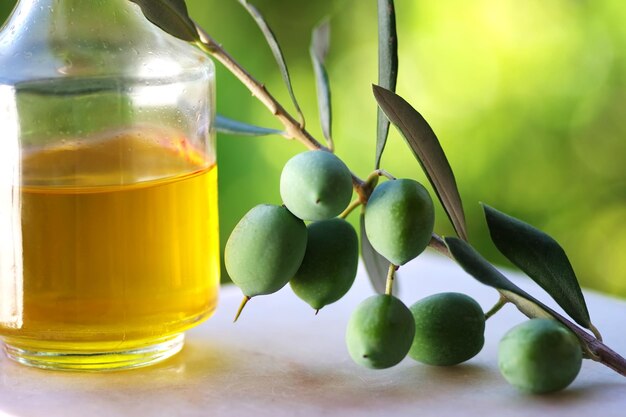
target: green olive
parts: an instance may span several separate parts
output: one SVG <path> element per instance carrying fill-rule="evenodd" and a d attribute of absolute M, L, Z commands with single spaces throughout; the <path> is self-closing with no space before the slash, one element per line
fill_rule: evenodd
<path fill-rule="evenodd" d="M 485 316 L 479 304 L 472 298 L 466 295 L 458 293 L 440 293 L 425 298 L 417 302 L 410 307 L 415 323 L 415 337 L 408 355 L 415 360 L 429 365 L 444 366 L 456 365 L 470 359 L 480 352 L 484 344 Z"/>
<path fill-rule="evenodd" d="M 303 261 L 298 271 L 290 283 L 294 293 L 312 307 L 317 310 L 342 298 L 351 287 L 355 279 L 358 265 L 358 237 L 352 225 L 343 219 L 336 218 L 312 223 L 308 226 L 307 246 Z"/>
<path fill-rule="evenodd" d="M 327 151 L 316 150 L 298 154 L 289 160 L 284 167 L 280 179 L 280 192 L 283 202 L 292 213 L 301 219 L 313 221 L 329 219 L 338 215 L 349 205 L 352 194 L 352 177 L 349 169 L 338 157 Z"/>
<path fill-rule="evenodd" d="M 296 217 L 284 207 L 271 205 L 259 205 L 250 210 L 240 221 L 233 230 L 227 242 L 225 250 L 225 264 L 227 272 L 232 280 L 242 291 L 245 296 L 250 297 L 276 292 L 284 286 L 299 268 L 305 253 L 307 238 L 307 230 L 304 222 Z"/>
<path fill-rule="evenodd" d="M 563 389 L 573 382 L 581 369 L 582 359 L 582 350 L 578 339 L 573 333 L 556 321 L 551 319 L 532 319 L 515 327 L 508 332 L 501 341 L 499 347 L 499 367 L 503 376 L 510 384 L 523 391 L 531 393 L 547 393 Z"/>
<path fill-rule="evenodd" d="M 413 317 L 409 309 L 398 299 L 390 295 L 375 295 L 363 301 L 352 314 L 347 327 L 346 340 L 349 353 L 355 362 L 366 367 L 377 369 L 384 369 L 398 364 L 407 354 L 411 346 L 415 330 Z"/>
<path fill-rule="evenodd" d="M 416 257 L 424 251 L 431 238 L 434 226 L 434 208 L 433 203 L 426 189 L 419 183 L 410 179 L 397 179 L 388 181 L 376 187 L 370 197 L 366 207 L 365 216 L 365 227 L 368 239 L 375 250 L 395 265 L 402 265 Z"/>

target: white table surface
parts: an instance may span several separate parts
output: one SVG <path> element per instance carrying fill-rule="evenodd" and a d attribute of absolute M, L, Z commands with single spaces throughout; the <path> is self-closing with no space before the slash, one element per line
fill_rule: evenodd
<path fill-rule="evenodd" d="M 255 298 L 248 305 L 239 322 L 233 325 L 232 319 L 241 297 L 239 290 L 233 287 L 223 288 L 218 312 L 208 321 L 188 332 L 186 346 L 180 354 L 157 366 L 131 371 L 98 374 L 64 373 L 31 369 L 11 362 L 3 356 L 0 360 L 0 417 L 55 416 L 313 416 L 321 415 L 356 416 L 525 416 L 626 416 L 626 379 L 598 363 L 586 361 L 577 380 L 565 391 L 549 396 L 531 396 L 520 393 L 506 383 L 497 371 L 497 344 L 503 333 L 525 318 L 510 304 L 487 322 L 486 343 L 482 352 L 466 364 L 449 368 L 430 367 L 407 359 L 389 370 L 375 371 L 353 365 L 345 348 L 344 333 L 349 314 L 360 301 L 373 293 L 361 268 L 355 285 L 344 299 L 323 309 L 318 316 L 286 288 L 275 295 Z M 475 297 L 486 311 L 497 299 L 496 292 L 477 283 L 452 262 L 433 254 L 426 254 L 401 270 L 399 281 L 401 288 L 400 297 L 409 304 L 429 294 L 444 291 L 460 291 Z M 603 334 L 607 345 L 626 355 L 626 302 L 586 291 L 591 317 Z M 516 282 L 528 290 L 533 284 L 515 277 Z M 532 290 L 544 301 L 540 290 Z"/>

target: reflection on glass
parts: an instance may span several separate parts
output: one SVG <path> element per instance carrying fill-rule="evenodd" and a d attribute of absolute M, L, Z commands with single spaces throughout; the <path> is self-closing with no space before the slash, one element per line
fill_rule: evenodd
<path fill-rule="evenodd" d="M 0 85 L 0 125 L 2 129 L 2 140 L 0 144 L 0 287 L 0 325 L 17 330 L 23 326 L 23 268 L 22 249 L 20 175 L 20 152 L 18 139 L 19 135 L 19 128 L 13 88 Z"/>

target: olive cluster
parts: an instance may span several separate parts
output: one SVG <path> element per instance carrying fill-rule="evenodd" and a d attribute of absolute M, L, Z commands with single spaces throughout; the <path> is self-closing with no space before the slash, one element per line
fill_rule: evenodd
<path fill-rule="evenodd" d="M 245 297 L 241 308 L 251 297 L 274 293 L 289 283 L 296 295 L 317 310 L 342 298 L 351 287 L 356 276 L 358 261 L 358 237 L 352 225 L 345 220 L 337 217 L 349 204 L 352 196 L 352 179 L 350 171 L 344 163 L 332 153 L 324 151 L 309 151 L 297 155 L 288 161 L 281 174 L 280 191 L 284 206 L 266 205 L 256 206 L 243 217 L 231 234 L 225 247 L 225 266 L 232 280 L 242 291 Z M 311 221 L 307 226 L 304 221 Z"/>
<path fill-rule="evenodd" d="M 282 171 L 280 182 L 280 192 L 284 205 L 260 205 L 250 210 L 237 225 L 228 240 L 225 251 L 225 266 L 232 280 L 243 291 L 244 299 L 235 320 L 251 297 L 274 293 L 289 283 L 294 293 L 316 310 L 339 300 L 349 291 L 356 277 L 359 249 L 357 233 L 349 222 L 343 219 L 352 197 L 352 176 L 346 165 L 332 153 L 320 150 L 301 153 L 289 160 Z M 467 295 L 449 292 L 429 296 L 408 307 L 392 294 L 389 285 L 387 294 L 375 295 L 363 301 L 351 315 L 346 332 L 346 342 L 349 354 L 355 362 L 368 368 L 381 369 L 396 365 L 407 356 L 419 362 L 437 366 L 457 365 L 474 357 L 483 348 L 486 316 L 478 303 Z M 390 280 L 396 269 L 420 255 L 430 242 L 434 225 L 434 206 L 430 195 L 422 185 L 412 179 L 391 179 L 375 187 L 366 203 L 364 218 L 366 235 L 373 248 L 391 263 Z M 582 356 L 580 346 L 573 334 L 553 320 L 532 320 L 510 331 L 500 343 L 499 366 L 506 380 L 523 391 L 544 392 L 558 390 L 570 384 L 579 372 Z"/>
<path fill-rule="evenodd" d="M 358 260 L 358 237 L 352 225 L 338 216 L 349 206 L 352 195 L 352 179 L 350 171 L 338 157 L 326 151 L 309 151 L 297 155 L 288 161 L 281 174 L 280 189 L 283 206 L 259 205 L 248 212 L 234 229 L 226 245 L 225 264 L 232 281 L 245 293 L 242 308 L 251 297 L 274 293 L 289 283 L 295 294 L 317 310 L 342 298 L 352 286 L 356 276 Z M 410 309 L 391 294 L 377 295 L 367 299 L 357 307 L 350 320 L 346 336 L 347 349 L 355 362 L 371 368 L 386 368 L 397 364 L 408 354 L 416 360 L 433 365 L 450 365 L 462 362 L 476 355 L 483 346 L 485 319 L 480 306 L 471 298 L 461 294 L 447 293 L 429 297 L 414 304 Z M 368 199 L 364 219 L 367 236 L 372 246 L 396 268 L 419 256 L 429 243 L 434 228 L 434 205 L 426 189 L 416 181 L 408 179 L 393 179 L 378 185 Z"/>

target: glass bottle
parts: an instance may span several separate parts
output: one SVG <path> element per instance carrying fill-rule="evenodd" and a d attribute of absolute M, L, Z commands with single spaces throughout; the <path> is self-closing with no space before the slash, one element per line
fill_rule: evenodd
<path fill-rule="evenodd" d="M 217 175 L 214 138 L 214 67 L 210 60 L 195 48 L 163 32 L 146 20 L 138 6 L 127 0 L 20 0 L 0 32 L 0 333 L 9 357 L 19 362 L 43 368 L 74 370 L 128 369 L 153 363 L 177 353 L 183 345 L 183 332 L 209 317 L 216 305 L 219 281 L 219 256 L 217 204 Z"/>

